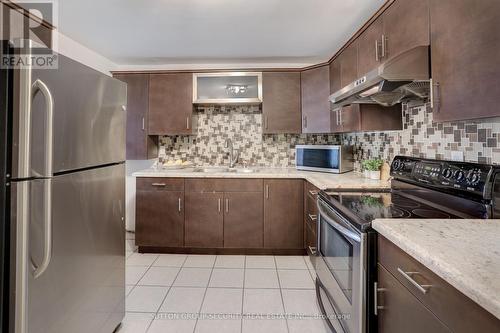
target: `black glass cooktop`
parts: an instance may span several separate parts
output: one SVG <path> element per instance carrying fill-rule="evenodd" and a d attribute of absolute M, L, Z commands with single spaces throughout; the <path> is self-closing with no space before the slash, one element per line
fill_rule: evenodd
<path fill-rule="evenodd" d="M 407 198 L 396 193 L 382 192 L 334 192 L 326 191 L 325 193 L 332 199 L 340 204 L 356 215 L 365 222 L 369 223 L 375 219 L 380 218 L 434 218 L 438 219 L 455 218 L 459 217 L 414 200 Z"/>

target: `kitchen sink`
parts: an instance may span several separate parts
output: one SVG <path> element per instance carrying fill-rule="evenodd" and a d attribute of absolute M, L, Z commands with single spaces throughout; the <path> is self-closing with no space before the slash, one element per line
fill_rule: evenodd
<path fill-rule="evenodd" d="M 248 168 L 237 168 L 217 167 L 205 167 L 203 168 L 199 168 L 194 170 L 194 172 L 207 173 L 254 173 L 258 171 L 259 170 Z"/>

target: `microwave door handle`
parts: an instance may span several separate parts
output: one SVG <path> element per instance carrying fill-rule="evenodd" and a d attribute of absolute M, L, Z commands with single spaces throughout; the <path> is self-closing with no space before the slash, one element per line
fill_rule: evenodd
<path fill-rule="evenodd" d="M 322 208 L 320 203 L 318 203 L 319 217 L 320 224 L 322 219 L 323 219 L 343 235 L 348 238 L 360 244 L 361 240 L 361 236 L 343 226 L 329 217 L 326 213 Z"/>

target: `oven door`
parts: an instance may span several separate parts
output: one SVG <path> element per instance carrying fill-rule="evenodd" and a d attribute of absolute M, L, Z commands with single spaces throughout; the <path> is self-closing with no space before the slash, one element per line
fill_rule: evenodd
<path fill-rule="evenodd" d="M 345 332 L 356 333 L 363 332 L 365 324 L 364 295 L 365 272 L 364 268 L 364 247 L 366 235 L 358 231 L 343 217 L 325 202 L 319 198 L 318 203 L 318 255 L 316 267 L 317 276 L 325 292 L 318 297 L 328 298 L 334 309 Z M 327 300 L 318 300 L 324 304 Z"/>

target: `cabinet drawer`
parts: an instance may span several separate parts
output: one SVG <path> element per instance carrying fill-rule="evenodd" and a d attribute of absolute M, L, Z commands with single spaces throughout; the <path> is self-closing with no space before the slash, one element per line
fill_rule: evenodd
<path fill-rule="evenodd" d="M 451 331 L 430 311 L 385 269 L 380 263 L 377 268 L 378 272 L 378 289 L 377 296 L 378 316 L 377 320 L 378 324 L 378 332 L 383 333 L 419 333 L 423 332 L 442 333 L 450 333 Z"/>
<path fill-rule="evenodd" d="M 223 179 L 219 179 L 215 178 L 205 179 L 192 178 L 185 180 L 185 191 L 188 192 L 223 192 L 224 188 Z"/>
<path fill-rule="evenodd" d="M 317 198 L 307 194 L 305 196 L 305 212 L 307 216 L 317 218 L 318 211 L 317 206 Z"/>
<path fill-rule="evenodd" d="M 263 179 L 224 179 L 223 183 L 225 192 L 263 192 Z"/>
<path fill-rule="evenodd" d="M 305 247 L 307 252 L 310 256 L 314 256 L 316 252 L 317 246 L 317 241 L 316 224 L 315 222 L 307 221 L 306 220 L 305 227 Z"/>
<path fill-rule="evenodd" d="M 417 298 L 448 326 L 455 332 L 497 332 L 500 325 L 500 321 L 473 301 L 395 245 L 382 236 L 379 236 L 378 249 L 379 262 L 402 284 Z M 425 287 L 418 287 L 417 284 Z"/>
<path fill-rule="evenodd" d="M 154 177 L 150 178 L 136 178 L 136 190 L 146 190 L 167 191 L 184 191 L 184 179 L 180 178 L 161 178 Z"/>
<path fill-rule="evenodd" d="M 317 198 L 317 196 L 320 191 L 321 190 L 312 184 L 306 181 L 305 184 L 305 194 L 306 194 L 310 195 L 315 201 Z"/>

